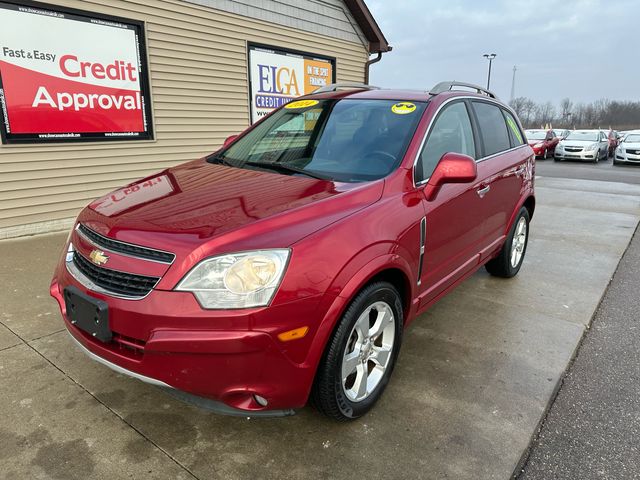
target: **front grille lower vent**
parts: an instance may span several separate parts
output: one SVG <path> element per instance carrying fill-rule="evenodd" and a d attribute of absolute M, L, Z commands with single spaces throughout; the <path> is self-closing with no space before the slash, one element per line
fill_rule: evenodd
<path fill-rule="evenodd" d="M 95 265 L 76 251 L 73 255 L 73 263 L 78 270 L 93 283 L 107 291 L 119 295 L 130 297 L 142 297 L 148 294 L 159 281 L 159 277 L 146 276 L 122 272 L 101 267 Z"/>

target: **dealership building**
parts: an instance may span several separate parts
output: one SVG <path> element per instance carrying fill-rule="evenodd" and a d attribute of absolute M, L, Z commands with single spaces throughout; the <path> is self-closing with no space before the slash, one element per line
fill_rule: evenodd
<path fill-rule="evenodd" d="M 391 49 L 363 0 L 58 0 L 38 3 L 25 0 L 0 0 L 0 239 L 68 228 L 81 208 L 111 190 L 174 165 L 203 156 L 219 147 L 227 136 L 238 133 L 278 106 L 327 84 L 338 82 L 366 82 L 370 64 Z M 148 182 L 142 195 L 162 195 L 162 188 Z"/>

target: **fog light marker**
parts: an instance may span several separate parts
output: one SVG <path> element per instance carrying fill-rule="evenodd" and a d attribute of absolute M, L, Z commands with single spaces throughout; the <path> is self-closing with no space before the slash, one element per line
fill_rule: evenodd
<path fill-rule="evenodd" d="M 278 339 L 283 342 L 285 342 L 302 338 L 307 334 L 309 327 L 305 326 L 278 334 Z"/>

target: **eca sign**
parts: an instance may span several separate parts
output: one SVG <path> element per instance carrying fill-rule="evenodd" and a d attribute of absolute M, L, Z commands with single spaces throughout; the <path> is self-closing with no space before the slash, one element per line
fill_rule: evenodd
<path fill-rule="evenodd" d="M 47 142 L 152 139 L 151 115 L 143 30 L 143 25 L 139 22 L 23 1 L 0 0 L 0 123 L 3 143 L 38 143 Z"/>
<path fill-rule="evenodd" d="M 302 52 L 294 52 L 273 47 L 249 44 L 249 55 L 250 101 L 252 123 L 256 121 L 295 98 L 310 93 L 319 88 L 335 81 L 335 59 Z"/>

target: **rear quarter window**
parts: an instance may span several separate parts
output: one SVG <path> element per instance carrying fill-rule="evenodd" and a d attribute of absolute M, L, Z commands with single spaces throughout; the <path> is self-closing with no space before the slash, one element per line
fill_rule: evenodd
<path fill-rule="evenodd" d="M 519 127 L 517 122 L 511 113 L 505 110 L 503 110 L 508 129 L 508 132 L 513 146 L 519 146 L 524 144 L 524 136 L 522 132 Z"/>
<path fill-rule="evenodd" d="M 480 129 L 481 136 L 484 146 L 484 156 L 489 156 L 507 150 L 511 148 L 511 142 L 505 119 L 501 108 L 495 105 L 484 102 L 475 102 L 474 100 L 473 104 Z"/>

